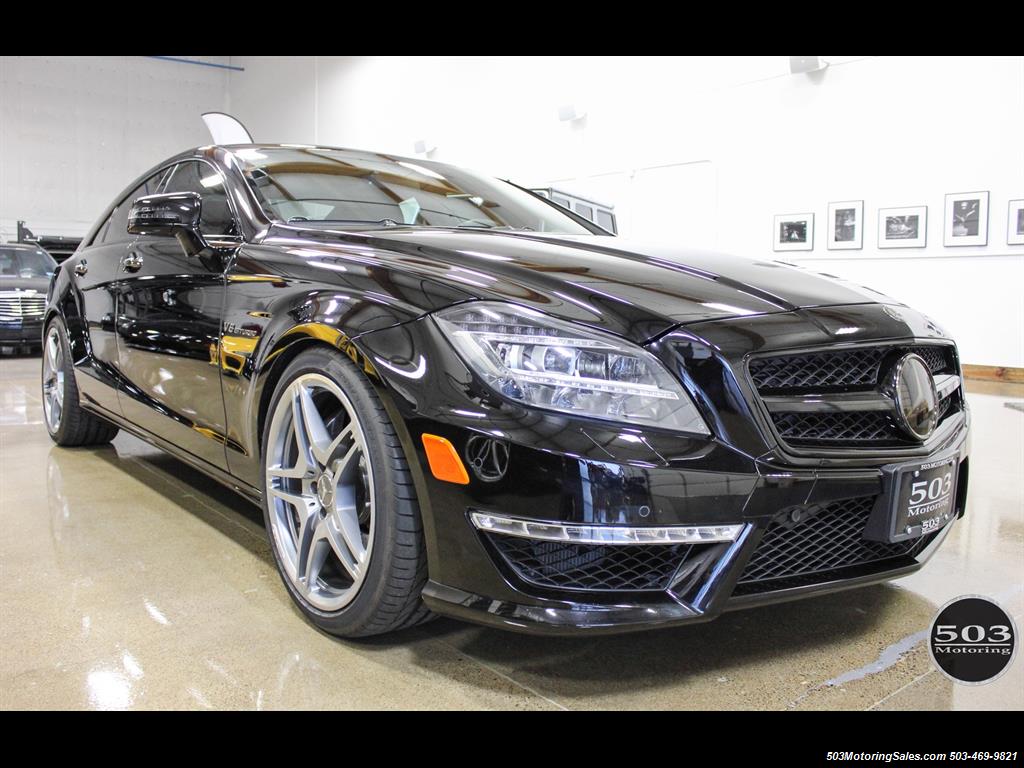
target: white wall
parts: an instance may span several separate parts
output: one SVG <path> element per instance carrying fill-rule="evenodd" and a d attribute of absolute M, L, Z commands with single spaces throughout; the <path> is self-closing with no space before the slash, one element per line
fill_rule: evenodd
<path fill-rule="evenodd" d="M 231 104 L 258 140 L 324 143 L 411 154 L 413 142 L 423 137 L 437 144 L 436 159 L 468 165 L 528 184 L 556 183 L 616 203 L 624 234 L 671 237 L 683 244 L 708 246 L 757 258 L 776 257 L 847 277 L 880 289 L 930 314 L 957 337 L 966 362 L 1024 367 L 1024 246 L 1006 246 L 1007 201 L 1024 195 L 1024 58 L 884 58 L 824 56 L 832 65 L 820 75 L 790 75 L 787 56 L 714 58 L 416 58 L 390 57 L 266 59 L 243 57 L 232 60 L 247 69 L 231 75 Z M 989 246 L 982 248 L 946 248 L 941 244 L 945 192 L 990 191 Z M 928 248 L 911 252 L 877 251 L 875 227 L 878 207 L 928 205 Z M 825 250 L 825 215 L 829 201 L 865 200 L 864 250 L 839 254 Z M 773 214 L 814 211 L 817 225 L 815 251 L 773 254 L 771 240 Z M 277 85 L 290 84 L 289 102 L 263 101 L 262 71 Z M 569 101 L 584 106 L 588 117 L 575 123 L 559 123 L 556 108 Z"/>
<path fill-rule="evenodd" d="M 623 233 L 672 238 L 684 245 L 710 247 L 758 258 L 777 257 L 871 284 L 930 314 L 957 337 L 967 362 L 1024 367 L 1024 246 L 1005 245 L 1007 199 L 1024 197 L 1024 57 L 954 59 L 826 57 L 833 65 L 819 76 L 789 75 L 787 56 L 712 58 L 203 57 L 207 61 L 243 67 L 235 71 L 136 57 L 0 57 L 0 241 L 13 237 L 15 219 L 25 219 L 37 234 L 82 234 L 112 197 L 143 170 L 174 152 L 210 141 L 198 117 L 202 111 L 226 109 L 242 119 L 258 141 L 315 142 L 411 154 L 417 138 L 437 143 L 433 158 L 463 164 L 531 185 L 554 183 L 615 203 Z M 990 191 L 989 244 L 986 248 L 946 248 L 941 244 L 945 192 Z M 878 207 L 928 205 L 928 248 L 916 251 L 877 251 L 875 229 Z M 837 254 L 824 249 L 827 202 L 848 199 L 865 200 L 864 250 Z M 772 215 L 813 210 L 817 226 L 813 253 L 771 251 Z M 585 120 L 559 123 L 556 108 L 570 101 L 587 109 Z"/>
<path fill-rule="evenodd" d="M 232 63 L 245 71 L 231 71 L 229 75 L 229 112 L 245 124 L 256 141 L 308 144 L 316 142 L 317 86 L 317 59 L 313 57 L 232 57 Z"/>
<path fill-rule="evenodd" d="M 211 141 L 200 119 L 201 112 L 227 108 L 228 70 L 142 57 L 4 57 L 0 57 L 0 242 L 15 238 L 17 219 L 24 219 L 35 234 L 83 235 L 113 197 L 142 172 L 172 154 Z M 230 57 L 205 57 L 204 61 L 225 64 Z"/>

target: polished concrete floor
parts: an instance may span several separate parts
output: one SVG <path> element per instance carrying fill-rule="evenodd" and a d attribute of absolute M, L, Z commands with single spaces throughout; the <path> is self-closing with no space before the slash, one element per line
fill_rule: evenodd
<path fill-rule="evenodd" d="M 1024 415 L 1004 403 L 1021 400 L 1024 388 L 991 388 L 970 395 L 975 421 L 969 511 L 925 570 L 888 585 L 727 615 L 712 623 L 643 634 L 590 639 L 525 637 L 442 619 L 400 635 L 357 642 L 335 640 L 310 628 L 293 608 L 274 570 L 259 511 L 179 462 L 122 433 L 109 448 L 63 450 L 52 445 L 42 423 L 37 356 L 0 359 L 0 708 L 121 708 L 277 708 L 564 709 L 613 708 L 927 709 L 1024 708 L 1024 662 L 1019 655 L 1009 671 L 995 683 L 974 687 L 955 685 L 933 668 L 923 639 L 939 604 L 966 592 L 994 596 L 1024 629 Z"/>

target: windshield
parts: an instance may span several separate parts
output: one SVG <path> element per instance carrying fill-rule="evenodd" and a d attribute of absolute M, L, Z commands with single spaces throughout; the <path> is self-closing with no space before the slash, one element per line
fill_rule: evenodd
<path fill-rule="evenodd" d="M 564 234 L 593 233 L 564 212 L 514 185 L 461 169 L 428 161 L 396 159 L 383 154 L 318 148 L 288 148 L 262 147 L 234 150 L 244 174 L 269 218 L 289 222 L 334 222 L 345 225 L 450 227 L 524 230 Z"/>
<path fill-rule="evenodd" d="M 52 276 L 56 267 L 56 262 L 42 249 L 33 250 L 0 246 L 0 279 L 11 278 L 48 278 Z"/>

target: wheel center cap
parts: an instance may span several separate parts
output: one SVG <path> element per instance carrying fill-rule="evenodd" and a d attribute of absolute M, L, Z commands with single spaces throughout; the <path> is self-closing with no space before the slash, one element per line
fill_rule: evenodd
<path fill-rule="evenodd" d="M 334 494 L 334 479 L 332 475 L 329 471 L 325 470 L 320 476 L 316 482 L 315 486 L 317 497 L 321 505 L 326 508 L 333 504 Z"/>

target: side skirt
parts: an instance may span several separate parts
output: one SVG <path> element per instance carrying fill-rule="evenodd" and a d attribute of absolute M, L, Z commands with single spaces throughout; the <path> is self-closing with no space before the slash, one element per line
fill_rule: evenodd
<path fill-rule="evenodd" d="M 260 491 L 223 470 L 195 456 L 175 445 L 153 434 L 143 430 L 133 423 L 127 421 L 122 417 L 83 399 L 81 403 L 82 408 L 89 411 L 119 427 L 127 432 L 182 461 L 207 476 L 239 494 L 244 498 L 257 506 L 261 505 L 262 495 Z"/>

